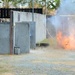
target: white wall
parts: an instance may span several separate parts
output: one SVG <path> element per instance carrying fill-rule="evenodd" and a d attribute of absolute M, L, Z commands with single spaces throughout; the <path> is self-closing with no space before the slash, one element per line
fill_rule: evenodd
<path fill-rule="evenodd" d="M 36 22 L 36 43 L 40 42 L 46 38 L 46 15 L 43 15 L 43 14 L 37 14 L 37 13 L 34 13 L 34 20 Z M 29 12 L 18 12 L 18 11 L 13 11 L 13 21 L 15 25 L 15 22 L 22 22 L 22 21 L 32 21 L 32 13 L 29 13 Z M 18 20 L 19 17 L 21 18 Z M 18 15 L 21 15 L 18 17 Z M 19 21 L 20 20 L 20 21 Z"/>

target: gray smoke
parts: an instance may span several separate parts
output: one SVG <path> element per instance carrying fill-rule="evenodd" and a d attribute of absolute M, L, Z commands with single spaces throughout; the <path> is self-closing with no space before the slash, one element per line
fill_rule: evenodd
<path fill-rule="evenodd" d="M 61 0 L 61 3 L 59 9 L 57 10 L 57 14 L 55 16 L 49 17 L 47 19 L 47 27 L 51 34 L 52 35 L 56 35 L 54 34 L 58 32 L 57 31 L 60 29 L 61 30 L 64 32 L 65 30 L 65 34 L 67 30 L 67 33 L 70 26 L 71 25 L 73 25 L 74 27 L 75 23 L 75 0 Z M 53 24 L 53 28 L 51 28 L 52 26 Z M 74 18 L 73 19 L 73 17 L 74 17 Z M 74 20 L 74 21 L 73 22 L 73 20 Z M 73 28 L 73 27 L 72 26 L 72 28 Z M 55 29 L 55 30 L 54 31 L 54 29 Z M 55 32 L 55 31 L 56 31 L 56 32 Z"/>
<path fill-rule="evenodd" d="M 61 0 L 61 3 L 57 13 L 59 15 L 74 15 L 75 13 L 75 0 Z"/>

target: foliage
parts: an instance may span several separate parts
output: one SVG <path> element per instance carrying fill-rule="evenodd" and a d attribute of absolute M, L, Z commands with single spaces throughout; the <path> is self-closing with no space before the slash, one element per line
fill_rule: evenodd
<path fill-rule="evenodd" d="M 57 10 L 57 9 L 60 5 L 60 0 L 34 0 L 34 7 L 37 8 L 43 8 L 44 11 L 43 12 L 47 14 L 49 11 L 53 10 Z M 24 6 L 25 6 L 27 2 L 27 7 L 32 8 L 32 0 L 2 0 L 1 2 L 3 3 L 3 7 L 5 8 L 9 8 L 12 4 L 13 7 L 19 7 L 19 5 Z M 11 4 L 11 5 L 10 6 L 10 4 Z"/>
<path fill-rule="evenodd" d="M 26 2 L 26 0 L 2 0 L 0 3 L 2 3 L 4 8 L 8 8 L 12 5 L 12 6 L 17 7 L 19 7 L 17 5 L 19 4 L 24 5 Z M 10 5 L 10 4 L 11 4 L 11 5 Z"/>
<path fill-rule="evenodd" d="M 57 10 L 57 9 L 60 5 L 60 0 L 35 0 L 34 3 L 34 7 L 35 7 L 39 8 L 37 7 L 43 8 L 44 11 L 43 11 L 46 15 L 48 12 L 49 11 L 53 10 Z M 29 0 L 29 4 L 28 2 L 29 5 L 27 6 L 32 7 L 32 0 Z"/>

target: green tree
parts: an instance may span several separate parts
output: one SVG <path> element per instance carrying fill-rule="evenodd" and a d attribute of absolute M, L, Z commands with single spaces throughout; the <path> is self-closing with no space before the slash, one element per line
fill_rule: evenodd
<path fill-rule="evenodd" d="M 27 0 L 13 0 L 15 1 L 12 0 L 12 2 L 13 6 L 18 7 L 18 5 L 24 6 L 27 2 Z"/>
<path fill-rule="evenodd" d="M 55 9 L 56 10 L 60 5 L 60 0 L 49 0 L 51 1 L 47 1 L 47 8 L 50 9 Z"/>
<path fill-rule="evenodd" d="M 43 8 L 43 13 L 46 14 L 50 11 L 54 10 L 58 10 L 57 9 L 60 5 L 60 0 L 34 0 L 34 7 L 38 8 L 40 8 L 38 7 Z M 32 8 L 32 0 L 28 0 L 28 7 L 31 8 Z"/>
<path fill-rule="evenodd" d="M 4 9 L 5 7 L 8 8 L 9 6 L 9 2 L 12 0 L 4 0 L 0 1 L 2 2 Z"/>
<path fill-rule="evenodd" d="M 34 6 L 35 8 L 40 6 L 38 6 L 39 4 L 38 3 L 39 1 L 38 0 L 34 0 Z M 27 4 L 28 2 L 28 7 L 31 8 L 32 8 L 32 0 L 28 0 Z"/>
<path fill-rule="evenodd" d="M 19 4 L 24 5 L 26 2 L 26 0 L 2 0 L 0 3 L 2 3 L 4 8 L 9 8 L 10 6 L 11 3 L 14 7 L 19 7 L 17 5 Z"/>
<path fill-rule="evenodd" d="M 44 11 L 43 12 L 47 14 L 48 12 L 53 10 L 57 10 L 57 9 L 60 5 L 60 0 L 40 0 L 39 2 L 39 6 L 43 8 Z"/>
<path fill-rule="evenodd" d="M 57 9 L 60 5 L 60 0 L 34 0 L 34 8 L 43 8 L 43 9 L 44 14 L 47 14 L 51 12 L 49 11 L 57 10 Z M 4 9 L 5 8 L 9 8 L 10 6 L 10 2 L 11 4 L 11 5 L 15 7 L 19 7 L 19 5 L 24 6 L 25 6 L 26 2 L 27 3 L 27 7 L 32 8 L 32 0 L 3 0 L 1 1 L 3 4 Z"/>

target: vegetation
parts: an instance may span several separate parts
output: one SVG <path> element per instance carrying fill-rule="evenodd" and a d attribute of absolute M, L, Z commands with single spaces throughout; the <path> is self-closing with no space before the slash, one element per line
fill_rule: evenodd
<path fill-rule="evenodd" d="M 57 9 L 60 5 L 60 0 L 34 0 L 34 7 L 37 8 L 43 8 L 44 12 L 43 10 L 44 14 L 49 14 L 51 10 L 52 11 L 58 10 Z M 4 8 L 8 8 L 12 6 L 13 7 L 21 7 L 19 6 L 24 7 L 26 6 L 27 8 L 29 8 L 27 7 L 32 8 L 32 0 L 2 0 L 0 3 L 2 3 Z"/>
<path fill-rule="evenodd" d="M 50 14 L 51 13 L 51 14 L 54 14 L 55 10 L 57 10 L 57 8 L 60 6 L 60 0 L 36 0 L 34 1 L 34 6 L 35 8 L 39 8 L 40 7 L 40 8 L 43 8 L 43 12 L 44 14 Z M 32 7 L 32 0 L 29 0 L 28 7 Z M 52 11 L 53 11 L 53 12 Z M 52 12 L 52 13 L 51 12 Z"/>
<path fill-rule="evenodd" d="M 3 8 L 8 8 L 12 6 L 13 7 L 18 7 L 19 4 L 23 5 L 24 4 L 27 2 L 23 0 L 2 0 L 0 3 L 2 3 Z"/>

